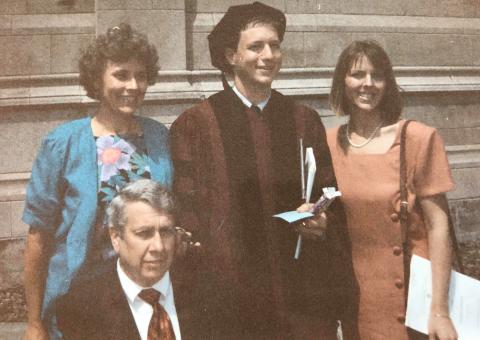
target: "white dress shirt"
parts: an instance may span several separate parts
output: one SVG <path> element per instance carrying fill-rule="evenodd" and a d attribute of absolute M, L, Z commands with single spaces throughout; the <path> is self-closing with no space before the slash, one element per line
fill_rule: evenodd
<path fill-rule="evenodd" d="M 142 287 L 130 279 L 123 270 L 120 265 L 119 261 L 117 261 L 117 270 L 120 282 L 127 299 L 135 321 L 139 333 L 142 340 L 148 340 L 148 329 L 151 318 L 153 314 L 153 307 L 148 303 L 141 299 L 138 295 L 142 290 L 150 287 Z M 162 278 L 151 287 L 160 292 L 161 294 L 159 301 L 167 313 L 171 321 L 176 340 L 181 340 L 181 336 L 179 322 L 175 306 L 172 284 L 168 270 Z"/>
<path fill-rule="evenodd" d="M 244 104 L 246 106 L 249 108 L 254 105 L 251 101 L 250 101 L 234 86 L 233 85 L 232 89 L 234 92 L 240 99 Z M 263 101 L 257 104 L 256 106 L 260 108 L 261 111 L 264 111 L 263 110 L 268 103 L 269 100 L 271 96 L 271 94 L 269 94 L 269 96 Z"/>

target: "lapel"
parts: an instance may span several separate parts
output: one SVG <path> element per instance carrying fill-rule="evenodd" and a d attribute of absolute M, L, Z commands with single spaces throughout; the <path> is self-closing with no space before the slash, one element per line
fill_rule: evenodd
<path fill-rule="evenodd" d="M 286 211 L 298 205 L 302 202 L 299 188 L 301 188 L 300 174 L 299 167 L 300 161 L 298 149 L 299 142 L 297 135 L 295 117 L 295 110 L 293 101 L 274 90 L 272 90 L 271 98 L 264 110 L 271 136 L 272 159 L 274 172 L 274 183 L 276 212 L 281 212 Z"/>
<path fill-rule="evenodd" d="M 140 336 L 126 297 L 121 286 L 116 269 L 116 261 L 114 266 L 110 266 L 109 270 L 106 275 L 102 278 L 104 284 L 98 292 L 99 302 L 98 312 L 104 321 L 99 330 L 102 339 L 121 340 L 140 340 Z"/>

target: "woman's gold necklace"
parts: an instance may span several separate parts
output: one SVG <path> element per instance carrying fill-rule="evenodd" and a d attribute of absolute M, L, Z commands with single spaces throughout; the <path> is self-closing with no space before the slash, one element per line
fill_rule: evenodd
<path fill-rule="evenodd" d="M 382 125 L 383 123 L 383 121 L 381 121 L 379 125 L 375 128 L 371 135 L 362 143 L 359 144 L 355 143 L 351 140 L 349 134 L 350 136 L 349 121 L 347 124 L 346 132 L 346 136 L 348 141 L 351 146 L 357 148 L 361 148 L 365 146 L 372 141 L 378 131 Z"/>

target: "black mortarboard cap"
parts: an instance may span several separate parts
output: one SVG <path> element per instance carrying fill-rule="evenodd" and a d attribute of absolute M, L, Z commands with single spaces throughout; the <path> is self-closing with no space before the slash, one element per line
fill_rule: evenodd
<path fill-rule="evenodd" d="M 235 49 L 241 32 L 247 24 L 258 19 L 261 21 L 267 19 L 276 23 L 277 33 L 281 42 L 285 32 L 286 24 L 286 19 L 284 13 L 279 10 L 259 2 L 255 2 L 250 4 L 231 6 L 226 13 L 208 36 L 209 47 L 212 65 L 225 73 L 231 73 L 231 66 L 225 58 L 225 50 L 229 47 Z"/>

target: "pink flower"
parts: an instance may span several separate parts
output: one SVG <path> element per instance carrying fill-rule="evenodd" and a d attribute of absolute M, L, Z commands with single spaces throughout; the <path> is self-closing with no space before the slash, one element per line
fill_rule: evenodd
<path fill-rule="evenodd" d="M 117 162 L 121 155 L 121 150 L 117 148 L 110 148 L 103 150 L 103 152 L 100 156 L 101 158 L 101 162 L 104 164 L 113 164 Z"/>
<path fill-rule="evenodd" d="M 130 170 L 130 165 L 129 161 L 132 154 L 136 149 L 122 139 L 115 141 L 113 136 L 102 136 L 96 139 L 98 161 L 97 162 L 101 167 L 100 181 L 108 181 L 111 176 L 118 174 L 119 170 L 123 169 L 126 170 Z"/>

